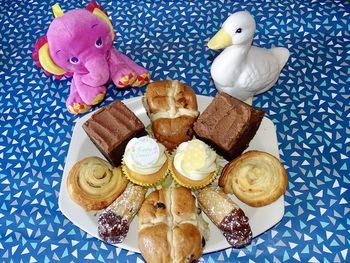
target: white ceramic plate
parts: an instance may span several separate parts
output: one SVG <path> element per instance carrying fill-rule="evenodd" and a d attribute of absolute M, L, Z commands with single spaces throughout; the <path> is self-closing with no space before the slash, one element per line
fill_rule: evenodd
<path fill-rule="evenodd" d="M 88 137 L 82 127 L 83 123 L 94 113 L 91 113 L 84 116 L 77 121 L 74 129 L 64 170 L 59 196 L 59 208 L 66 217 L 77 226 L 89 234 L 99 239 L 97 228 L 97 219 L 98 213 L 94 212 L 88 212 L 71 200 L 67 191 L 66 182 L 68 173 L 72 166 L 78 161 L 89 156 L 97 156 L 104 158 Z M 267 206 L 259 208 L 251 207 L 239 201 L 235 196 L 231 195 L 232 199 L 240 206 L 248 217 L 254 238 L 269 229 L 276 224 L 282 219 L 284 212 L 284 197 L 282 196 L 275 202 Z M 248 150 L 259 150 L 267 152 L 279 158 L 279 153 L 275 127 L 271 120 L 264 118 L 257 133 L 251 142 Z M 219 231 L 215 225 L 203 214 L 205 220 L 209 223 L 210 233 L 210 237 L 205 248 L 204 253 L 212 252 L 230 247 L 223 235 Z M 137 230 L 137 216 L 131 223 L 129 232 L 124 242 L 117 245 L 118 247 L 139 253 L 138 245 Z M 151 123 L 141 102 L 141 97 L 128 99 L 123 101 L 141 120 L 146 126 Z M 197 95 L 197 99 L 200 112 L 203 112 L 213 98 L 204 96 Z"/>

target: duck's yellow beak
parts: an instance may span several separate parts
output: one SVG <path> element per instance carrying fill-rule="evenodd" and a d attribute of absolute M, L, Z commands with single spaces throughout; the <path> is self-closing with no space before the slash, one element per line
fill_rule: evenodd
<path fill-rule="evenodd" d="M 214 50 L 221 49 L 228 47 L 228 46 L 232 45 L 232 38 L 228 32 L 223 28 L 219 30 L 212 39 L 208 42 L 208 46 L 209 48 Z"/>

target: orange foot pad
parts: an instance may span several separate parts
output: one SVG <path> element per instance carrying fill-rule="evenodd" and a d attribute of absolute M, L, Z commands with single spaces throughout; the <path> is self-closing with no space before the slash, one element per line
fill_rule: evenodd
<path fill-rule="evenodd" d="M 94 105 L 98 104 L 103 101 L 104 98 L 106 93 L 99 93 L 95 98 L 92 103 L 92 105 Z"/>
<path fill-rule="evenodd" d="M 138 76 L 137 77 L 135 81 L 132 85 L 134 87 L 140 87 L 146 85 L 148 82 L 149 84 L 150 78 L 150 73 L 144 73 Z"/>
<path fill-rule="evenodd" d="M 88 111 L 89 109 L 90 111 L 91 106 L 88 105 L 83 103 L 74 103 L 73 105 L 69 105 L 67 108 L 69 112 L 75 115 L 80 114 L 82 114 Z"/>
<path fill-rule="evenodd" d="M 133 70 L 132 72 L 127 75 L 126 75 L 121 78 L 116 86 L 119 88 L 124 88 L 132 85 L 135 81 L 137 77 L 137 75 Z"/>

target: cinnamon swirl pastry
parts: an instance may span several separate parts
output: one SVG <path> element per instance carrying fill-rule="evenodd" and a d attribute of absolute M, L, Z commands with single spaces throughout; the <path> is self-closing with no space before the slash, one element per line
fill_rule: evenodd
<path fill-rule="evenodd" d="M 116 168 L 112 167 L 108 162 L 98 157 L 88 157 L 76 163 L 70 171 L 67 180 L 67 187 L 69 195 L 74 201 L 87 210 L 99 210 L 105 208 L 109 205 L 123 192 L 129 182 L 122 174 L 120 167 Z"/>
<path fill-rule="evenodd" d="M 226 165 L 223 170 L 219 180 L 219 185 L 224 188 L 225 193 L 232 193 L 243 202 L 254 207 L 260 207 L 270 204 L 279 198 L 286 190 L 288 182 L 287 174 L 283 166 L 277 158 L 265 152 L 257 151 L 249 151 L 235 159 Z"/>

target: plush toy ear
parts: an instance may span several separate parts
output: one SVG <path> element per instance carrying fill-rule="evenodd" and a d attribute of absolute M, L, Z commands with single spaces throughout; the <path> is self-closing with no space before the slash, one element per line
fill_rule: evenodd
<path fill-rule="evenodd" d="M 58 3 L 57 3 L 53 5 L 52 8 L 53 13 L 55 18 L 62 16 L 63 16 L 64 13 L 63 12 L 61 8 Z"/>
<path fill-rule="evenodd" d="M 32 56 L 37 66 L 43 68 L 47 74 L 49 73 L 55 75 L 56 78 L 61 78 L 65 73 L 66 75 L 66 71 L 54 63 L 50 55 L 48 42 L 46 36 L 45 36 L 38 39 L 34 46 L 34 50 Z M 55 4 L 52 8 L 55 17 L 63 16 L 63 12 L 58 4 Z"/>
<path fill-rule="evenodd" d="M 99 5 L 95 2 L 94 1 L 90 2 L 86 8 L 88 10 L 94 14 L 95 15 L 101 18 L 106 22 L 109 27 L 112 40 L 116 37 L 115 36 L 112 24 L 107 15 L 104 11 L 101 5 Z"/>
<path fill-rule="evenodd" d="M 108 17 L 104 12 L 97 8 L 96 8 L 93 10 L 93 14 L 103 19 L 108 25 L 110 29 L 110 32 L 112 39 L 113 40 L 115 36 L 114 32 L 113 27 Z"/>
<path fill-rule="evenodd" d="M 46 74 L 49 75 L 54 75 L 56 79 L 59 79 L 63 77 L 63 75 L 68 76 L 66 77 L 70 77 L 73 75 L 69 72 L 66 72 L 61 68 L 54 63 L 50 55 L 48 42 L 46 36 L 43 36 L 38 39 L 34 45 L 34 49 L 32 55 L 33 60 L 34 60 L 37 67 L 42 68 L 43 68 Z"/>
<path fill-rule="evenodd" d="M 50 55 L 49 51 L 49 47 L 48 43 L 45 43 L 44 45 L 40 47 L 39 52 L 39 60 L 41 65 L 44 70 L 52 74 L 57 75 L 63 75 L 67 72 L 66 71 L 57 65 L 55 64 Z"/>

